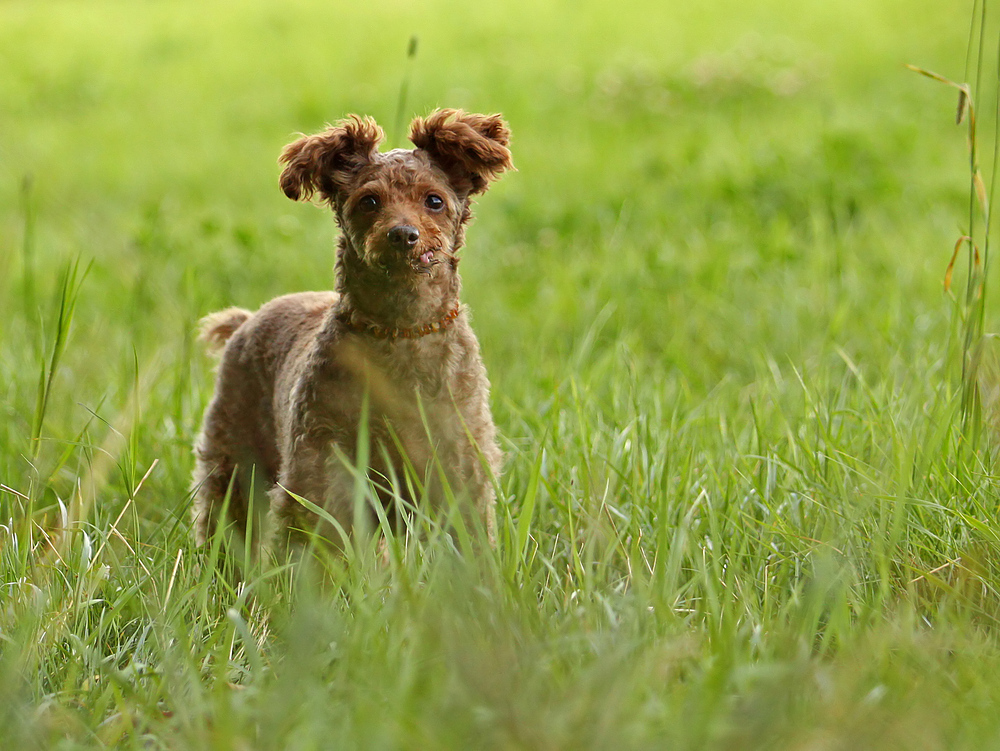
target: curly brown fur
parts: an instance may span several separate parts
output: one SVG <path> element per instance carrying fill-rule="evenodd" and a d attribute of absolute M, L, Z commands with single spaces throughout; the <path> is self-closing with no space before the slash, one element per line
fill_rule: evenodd
<path fill-rule="evenodd" d="M 352 116 L 318 134 L 301 138 L 284 149 L 281 188 L 293 201 L 319 195 L 333 210 L 339 226 L 336 291 L 293 294 L 273 300 L 253 314 L 234 307 L 205 318 L 201 337 L 213 347 L 225 343 L 213 396 L 195 450 L 195 537 L 202 544 L 218 524 L 223 506 L 240 534 L 267 509 L 267 528 L 278 552 L 297 531 L 318 530 L 338 545 L 338 536 L 285 490 L 319 504 L 349 533 L 354 525 L 353 476 L 342 458 L 355 463 L 362 412 L 367 402 L 370 443 L 368 471 L 377 486 L 405 476 L 407 462 L 428 480 L 427 495 L 441 503 L 443 494 L 436 468 L 440 466 L 452 491 L 483 521 L 492 541 L 495 527 L 492 477 L 500 471 L 501 456 L 489 407 L 489 384 L 465 307 L 459 305 L 458 255 L 471 214 L 471 199 L 512 166 L 507 127 L 500 117 L 441 110 L 411 124 L 413 150 L 377 151 L 384 134 L 373 120 Z M 390 505 L 393 495 L 386 490 L 382 501 Z M 393 330 L 397 336 L 375 336 Z"/>

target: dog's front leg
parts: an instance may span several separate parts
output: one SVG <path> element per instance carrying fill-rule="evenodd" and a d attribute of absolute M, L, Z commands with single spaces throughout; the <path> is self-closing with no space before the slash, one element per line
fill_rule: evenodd
<path fill-rule="evenodd" d="M 312 437 L 298 442 L 287 458 L 276 485 L 270 490 L 269 531 L 269 549 L 276 560 L 280 561 L 287 557 L 289 546 L 300 547 L 315 539 L 321 540 L 336 549 L 343 549 L 353 531 L 353 496 L 354 480 L 346 469 L 340 466 L 338 458 L 333 455 L 332 442 L 329 438 Z M 323 515 L 316 514 L 300 498 L 323 509 Z"/>

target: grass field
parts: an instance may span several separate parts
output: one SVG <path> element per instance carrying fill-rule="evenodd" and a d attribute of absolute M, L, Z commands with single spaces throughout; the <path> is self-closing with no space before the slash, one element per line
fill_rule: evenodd
<path fill-rule="evenodd" d="M 961 305 L 941 288 L 950 252 L 969 221 L 965 133 L 954 125 L 954 92 L 904 69 L 910 62 L 962 81 L 972 8 L 925 0 L 652 2 L 377 3 L 8 0 L 0 5 L 0 739 L 2 748 L 283 749 L 375 748 L 1000 749 L 1000 487 L 989 428 L 974 446 L 960 429 Z M 394 545 L 388 566 L 360 542 L 352 558 L 270 569 L 193 547 L 189 521 L 190 446 L 212 386 L 211 364 L 192 337 L 199 316 L 230 304 L 253 308 L 279 293 L 331 286 L 334 227 L 328 212 L 287 201 L 276 185 L 282 145 L 352 111 L 374 115 L 401 146 L 396 117 L 401 81 L 409 79 L 405 118 L 443 105 L 504 114 L 514 131 L 515 172 L 482 199 L 465 254 L 464 287 L 493 384 L 493 407 L 506 452 L 497 552 L 459 555 L 438 529 Z M 986 297 L 986 330 L 1000 320 L 995 298 Z M 954 288 L 964 290 L 966 267 L 959 261 Z"/>

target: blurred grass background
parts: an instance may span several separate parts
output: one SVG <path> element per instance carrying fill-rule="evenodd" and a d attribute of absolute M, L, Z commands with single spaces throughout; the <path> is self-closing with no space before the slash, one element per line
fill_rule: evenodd
<path fill-rule="evenodd" d="M 953 125 L 954 93 L 904 70 L 910 62 L 962 81 L 971 10 L 923 0 L 677 3 L 529 3 L 105 2 L 0 3 L 0 663 L 0 719 L 10 741 L 37 747 L 237 748 L 428 747 L 541 748 L 985 748 L 997 743 L 997 486 L 989 448 L 971 452 L 956 430 L 957 306 L 942 291 L 943 272 L 968 210 L 964 134 Z M 211 388 L 210 364 L 192 340 L 197 318 L 224 305 L 255 307 L 279 293 L 331 286 L 334 227 L 328 212 L 289 202 L 276 187 L 282 145 L 350 112 L 372 115 L 391 131 L 401 81 L 410 74 L 406 119 L 441 105 L 503 114 L 512 126 L 517 169 L 483 197 L 463 263 L 465 287 L 494 387 L 493 406 L 509 457 L 501 506 L 504 542 L 498 555 L 456 562 L 439 539 L 415 540 L 391 567 L 327 565 L 325 586 L 295 572 L 253 573 L 237 585 L 190 545 L 187 515 L 191 443 Z M 69 341 L 55 371 L 37 448 L 29 437 L 56 332 L 61 273 L 75 257 L 92 264 L 80 288 Z"/>

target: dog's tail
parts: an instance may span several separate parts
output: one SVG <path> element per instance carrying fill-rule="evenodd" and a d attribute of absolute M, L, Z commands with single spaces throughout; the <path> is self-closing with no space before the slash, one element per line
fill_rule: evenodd
<path fill-rule="evenodd" d="M 212 354 L 219 352 L 230 338 L 243 323 L 251 317 L 252 313 L 244 309 L 233 307 L 210 314 L 199 321 L 199 339 L 206 344 L 207 350 Z"/>

